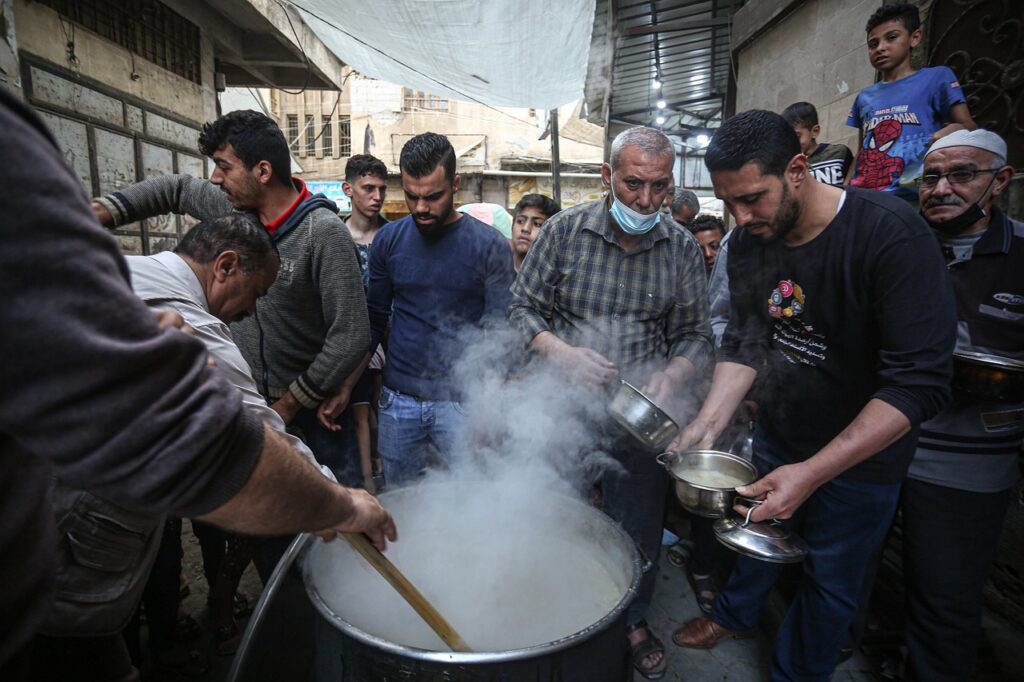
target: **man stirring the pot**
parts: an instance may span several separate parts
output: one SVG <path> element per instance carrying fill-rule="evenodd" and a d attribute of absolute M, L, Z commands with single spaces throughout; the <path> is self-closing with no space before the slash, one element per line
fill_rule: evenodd
<path fill-rule="evenodd" d="M 771 680 L 828 680 L 835 667 L 871 556 L 889 527 L 921 422 L 937 414 L 948 402 L 955 323 L 952 292 L 935 239 L 922 219 L 905 203 L 886 194 L 831 187 L 813 179 L 793 128 L 777 113 L 753 110 L 729 118 L 711 140 L 705 159 L 716 193 L 738 223 L 728 258 L 731 310 L 709 394 L 697 417 L 669 446 L 673 452 L 712 445 L 761 371 L 766 384 L 754 439 L 754 462 L 763 478 L 736 491 L 764 502 L 752 512 L 752 522 L 785 519 L 806 541 L 809 550 L 798 591 L 775 641 Z M 746 636 L 756 626 L 763 601 L 780 572 L 780 565 L 741 556 L 709 616 L 691 620 L 672 636 L 676 645 L 711 649 L 721 638 Z"/>
<path fill-rule="evenodd" d="M 905 637 L 908 654 L 908 680 L 957 680 L 971 677 L 976 659 L 983 591 L 1013 487 L 1019 478 L 1018 457 L 1024 435 L 1024 405 L 1002 399 L 980 400 L 958 391 L 954 381 L 954 404 L 921 426 L 921 437 L 901 497 L 907 608 Z M 958 322 L 957 350 L 977 352 L 1024 360 L 1024 224 L 1007 216 L 991 203 L 1008 186 L 1014 170 L 1007 162 L 1007 144 L 992 131 L 957 131 L 935 142 L 926 154 L 919 184 L 920 205 L 943 250 L 956 298 Z"/>
<path fill-rule="evenodd" d="M 704 269 L 699 246 L 690 232 L 681 230 L 658 212 L 673 182 L 674 147 L 662 132 L 649 128 L 634 128 L 617 135 L 611 147 L 610 162 L 602 165 L 602 179 L 612 190 L 607 198 L 570 208 L 553 217 L 539 235 L 512 288 L 509 319 L 528 341 L 529 349 L 563 370 L 571 381 L 600 390 L 621 375 L 644 385 L 644 392 L 658 405 L 681 393 L 691 375 L 708 360 L 711 350 Z M 621 524 L 657 566 L 668 477 L 649 450 L 638 445 L 625 432 L 608 429 L 600 447 L 615 456 L 626 472 L 605 472 L 601 481 L 606 511 Z M 666 671 L 663 644 L 649 631 L 644 616 L 654 589 L 656 569 L 645 573 L 636 598 L 627 612 L 627 634 L 635 668 L 648 679 L 659 679 Z M 604 400 L 596 389 L 594 400 Z"/>

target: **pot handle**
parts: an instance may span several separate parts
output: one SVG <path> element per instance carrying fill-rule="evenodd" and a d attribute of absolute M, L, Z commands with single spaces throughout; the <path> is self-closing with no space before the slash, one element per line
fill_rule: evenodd
<path fill-rule="evenodd" d="M 746 528 L 751 522 L 751 516 L 755 509 L 765 502 L 762 500 L 757 500 L 737 495 L 734 500 L 734 503 L 738 501 L 746 504 L 749 507 L 741 527 Z"/>
<path fill-rule="evenodd" d="M 676 457 L 677 453 L 671 452 L 663 452 L 655 456 L 656 462 L 662 466 L 667 470 L 671 468 L 671 461 Z"/>
<path fill-rule="evenodd" d="M 648 573 L 654 565 L 653 561 L 648 556 L 638 542 L 633 542 L 639 554 L 641 561 L 641 573 L 644 574 Z"/>

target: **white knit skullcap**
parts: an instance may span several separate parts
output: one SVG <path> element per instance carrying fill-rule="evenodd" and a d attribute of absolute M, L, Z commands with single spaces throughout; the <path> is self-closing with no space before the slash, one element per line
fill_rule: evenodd
<path fill-rule="evenodd" d="M 1003 159 L 1007 159 L 1007 144 L 998 134 L 981 128 L 971 131 L 960 129 L 935 141 L 927 151 L 926 156 L 936 150 L 958 146 L 968 146 L 988 151 Z"/>

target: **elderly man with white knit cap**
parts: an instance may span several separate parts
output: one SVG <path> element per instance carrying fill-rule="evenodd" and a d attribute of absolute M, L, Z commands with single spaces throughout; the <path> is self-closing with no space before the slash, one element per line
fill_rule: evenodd
<path fill-rule="evenodd" d="M 902 509 L 907 606 L 906 610 L 907 680 L 967 680 L 973 671 L 980 630 L 982 594 L 1012 490 L 1020 476 L 1018 458 L 1024 438 L 1024 407 L 1018 395 L 983 401 L 954 387 L 955 403 L 922 425 L 918 445 L 902 494 Z M 1006 216 L 992 201 L 1008 187 L 1014 169 L 1007 162 L 1007 144 L 996 133 L 981 129 L 957 131 L 936 141 L 926 153 L 919 183 L 920 210 L 940 241 L 954 287 L 958 314 L 957 354 L 980 353 L 1001 357 L 1024 368 L 1024 223 Z"/>

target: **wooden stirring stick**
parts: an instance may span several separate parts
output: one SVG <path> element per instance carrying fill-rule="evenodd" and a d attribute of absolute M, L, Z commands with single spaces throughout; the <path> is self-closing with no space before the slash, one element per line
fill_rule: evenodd
<path fill-rule="evenodd" d="M 348 541 L 399 594 L 427 624 L 454 652 L 472 652 L 470 648 L 456 631 L 389 559 L 380 552 L 365 535 L 358 533 L 342 533 Z"/>

